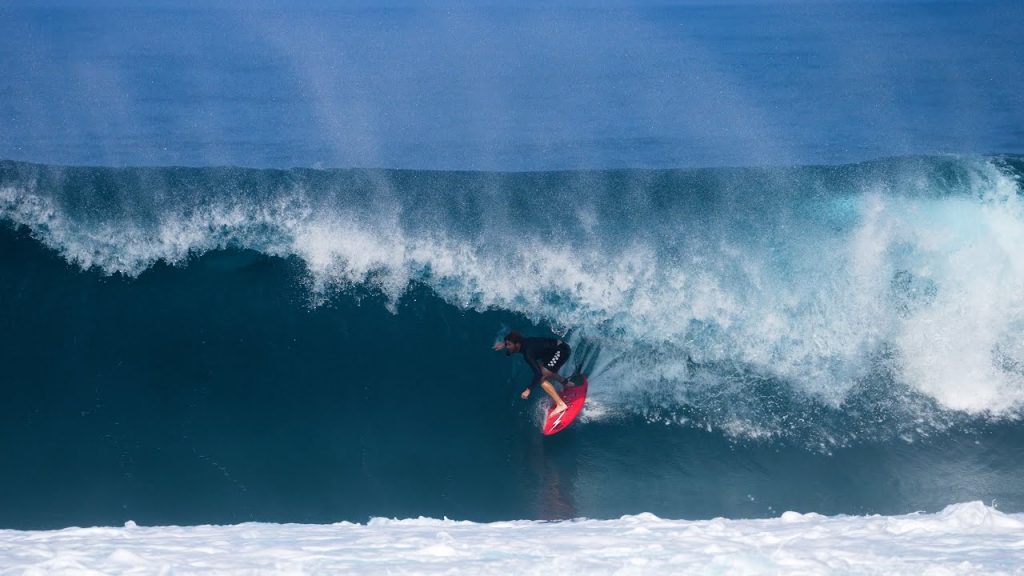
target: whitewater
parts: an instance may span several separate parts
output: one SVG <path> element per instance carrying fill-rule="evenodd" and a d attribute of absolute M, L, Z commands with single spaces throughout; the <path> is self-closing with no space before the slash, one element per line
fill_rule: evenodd
<path fill-rule="evenodd" d="M 610 520 L 577 519 L 558 522 L 512 521 L 482 524 L 455 520 L 374 518 L 365 524 L 283 525 L 251 523 L 230 526 L 144 527 L 128 521 L 124 527 L 71 528 L 45 532 L 0 531 L 0 574 L 216 574 L 220 573 L 285 574 L 552 574 L 641 574 L 666 573 L 751 575 L 760 574 L 1024 574 L 1024 514 L 1006 514 L 978 502 L 951 505 L 937 513 L 894 516 L 835 517 L 787 512 L 775 519 L 745 520 L 717 518 L 705 521 L 666 520 L 647 513 Z"/>

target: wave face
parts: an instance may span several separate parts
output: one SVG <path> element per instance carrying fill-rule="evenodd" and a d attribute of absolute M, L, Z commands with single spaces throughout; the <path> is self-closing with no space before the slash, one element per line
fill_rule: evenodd
<path fill-rule="evenodd" d="M 812 463 L 839 449 L 855 450 L 848 465 L 856 469 L 875 458 L 856 452 L 858 445 L 897 447 L 951 434 L 1015 434 L 1024 398 L 1024 206 L 1020 182 L 1024 160 L 1013 156 L 897 158 L 844 166 L 759 169 L 510 173 L 214 168 L 95 168 L 0 162 L 0 217 L 14 226 L 3 234 L 5 360 L 12 382 L 35 384 L 7 409 L 45 410 L 57 422 L 64 407 L 74 412 L 105 449 L 134 454 L 130 438 L 108 428 L 116 419 L 169 451 L 159 429 L 171 430 L 183 457 L 202 459 L 240 494 L 247 485 L 211 454 L 226 426 L 236 426 L 237 441 L 282 447 L 306 437 L 309 450 L 339 451 L 365 467 L 386 455 L 417 460 L 399 440 L 403 435 L 477 432 L 476 440 L 531 449 L 508 436 L 529 420 L 514 395 L 525 378 L 522 367 L 487 352 L 491 340 L 510 326 L 565 335 L 592 376 L 592 398 L 580 429 L 643 436 L 666 427 L 671 447 L 694 434 L 722 450 L 794 450 Z M 861 499 L 854 509 L 813 507 L 823 512 L 902 511 L 912 501 L 927 508 L 984 495 L 943 492 L 926 501 Z M 307 439 L 313 433 L 360 439 L 342 445 Z M 496 518 L 549 515 L 508 506 Z M 379 417 L 399 428 L 378 438 L 371 423 Z M 722 514 L 681 504 L 669 513 Z M 477 445 L 467 453 L 499 461 Z M 65 422 L 47 428 L 59 442 Z M 458 512 L 445 507 L 423 511 L 436 516 Z M 30 431 L 33 416 L 16 419 Z M 637 511 L 608 505 L 606 513 Z M 479 387 L 505 378 L 507 386 Z M 259 427 L 273 419 L 274 434 Z"/>

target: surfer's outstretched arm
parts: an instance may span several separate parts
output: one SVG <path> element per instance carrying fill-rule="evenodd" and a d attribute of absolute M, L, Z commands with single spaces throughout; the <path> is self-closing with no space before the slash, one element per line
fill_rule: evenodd
<path fill-rule="evenodd" d="M 529 385 L 520 395 L 523 400 L 528 399 L 534 386 L 535 386 L 543 380 L 543 375 L 542 371 L 543 369 L 535 359 L 529 356 L 525 356 L 525 360 L 530 367 L 533 373 L 533 377 Z"/>

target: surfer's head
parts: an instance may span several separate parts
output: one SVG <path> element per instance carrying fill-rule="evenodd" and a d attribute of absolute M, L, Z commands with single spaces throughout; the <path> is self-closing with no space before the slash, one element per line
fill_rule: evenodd
<path fill-rule="evenodd" d="M 520 332 L 513 330 L 506 335 L 504 339 L 505 350 L 508 355 L 519 352 L 521 348 L 523 340 L 523 336 Z"/>

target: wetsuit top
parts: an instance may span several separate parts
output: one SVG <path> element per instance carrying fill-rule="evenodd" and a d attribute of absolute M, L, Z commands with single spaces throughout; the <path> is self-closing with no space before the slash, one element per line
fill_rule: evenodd
<path fill-rule="evenodd" d="M 539 384 L 543 379 L 542 365 L 552 372 L 556 372 L 565 362 L 571 353 L 569 345 L 559 340 L 551 338 L 524 338 L 522 342 L 521 353 L 533 372 L 533 378 L 530 384 L 530 389 Z"/>

